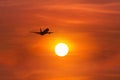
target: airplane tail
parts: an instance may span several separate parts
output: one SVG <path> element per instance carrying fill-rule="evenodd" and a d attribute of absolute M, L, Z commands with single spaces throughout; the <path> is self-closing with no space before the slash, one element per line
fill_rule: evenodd
<path fill-rule="evenodd" d="M 42 29 L 40 27 L 40 32 L 42 32 Z"/>

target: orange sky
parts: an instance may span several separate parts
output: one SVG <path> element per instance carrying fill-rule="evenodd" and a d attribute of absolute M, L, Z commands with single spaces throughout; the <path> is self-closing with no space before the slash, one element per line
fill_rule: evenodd
<path fill-rule="evenodd" d="M 101 1 L 95 0 L 46 0 L 48 1 L 42 0 L 1 0 L 0 3 L 0 80 L 120 80 L 120 62 L 119 64 L 120 58 L 120 0 L 99 0 Z M 65 57 L 61 58 L 55 55 L 54 50 L 54 45 L 60 42 L 64 42 L 69 45 L 70 49 L 69 54 Z M 48 26 L 54 34 L 42 36 L 30 33 L 30 31 L 38 31 L 40 27 L 44 29 Z"/>

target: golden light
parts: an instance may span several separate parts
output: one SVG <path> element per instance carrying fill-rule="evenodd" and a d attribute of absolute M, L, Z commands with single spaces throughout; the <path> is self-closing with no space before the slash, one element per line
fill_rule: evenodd
<path fill-rule="evenodd" d="M 56 55 L 57 55 L 62 57 L 67 55 L 69 50 L 68 47 L 65 43 L 60 43 L 55 46 L 55 51 Z"/>

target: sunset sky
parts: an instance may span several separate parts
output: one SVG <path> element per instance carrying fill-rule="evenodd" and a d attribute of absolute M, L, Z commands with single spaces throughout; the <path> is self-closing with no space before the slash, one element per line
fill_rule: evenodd
<path fill-rule="evenodd" d="M 120 0 L 0 0 L 0 80 L 120 80 Z M 60 57 L 56 55 L 54 49 L 56 44 L 61 42 L 66 43 L 69 47 L 69 51 L 68 55 L 64 57 Z M 31 31 L 39 31 L 40 27 L 44 29 L 48 27 L 51 31 L 55 33 L 43 36 L 31 33 Z"/>

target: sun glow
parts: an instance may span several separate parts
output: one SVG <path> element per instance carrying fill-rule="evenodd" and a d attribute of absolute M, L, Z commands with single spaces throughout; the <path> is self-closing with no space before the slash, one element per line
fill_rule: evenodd
<path fill-rule="evenodd" d="M 69 50 L 67 45 L 64 43 L 60 43 L 56 45 L 55 50 L 56 55 L 61 56 L 62 57 L 67 55 Z"/>

